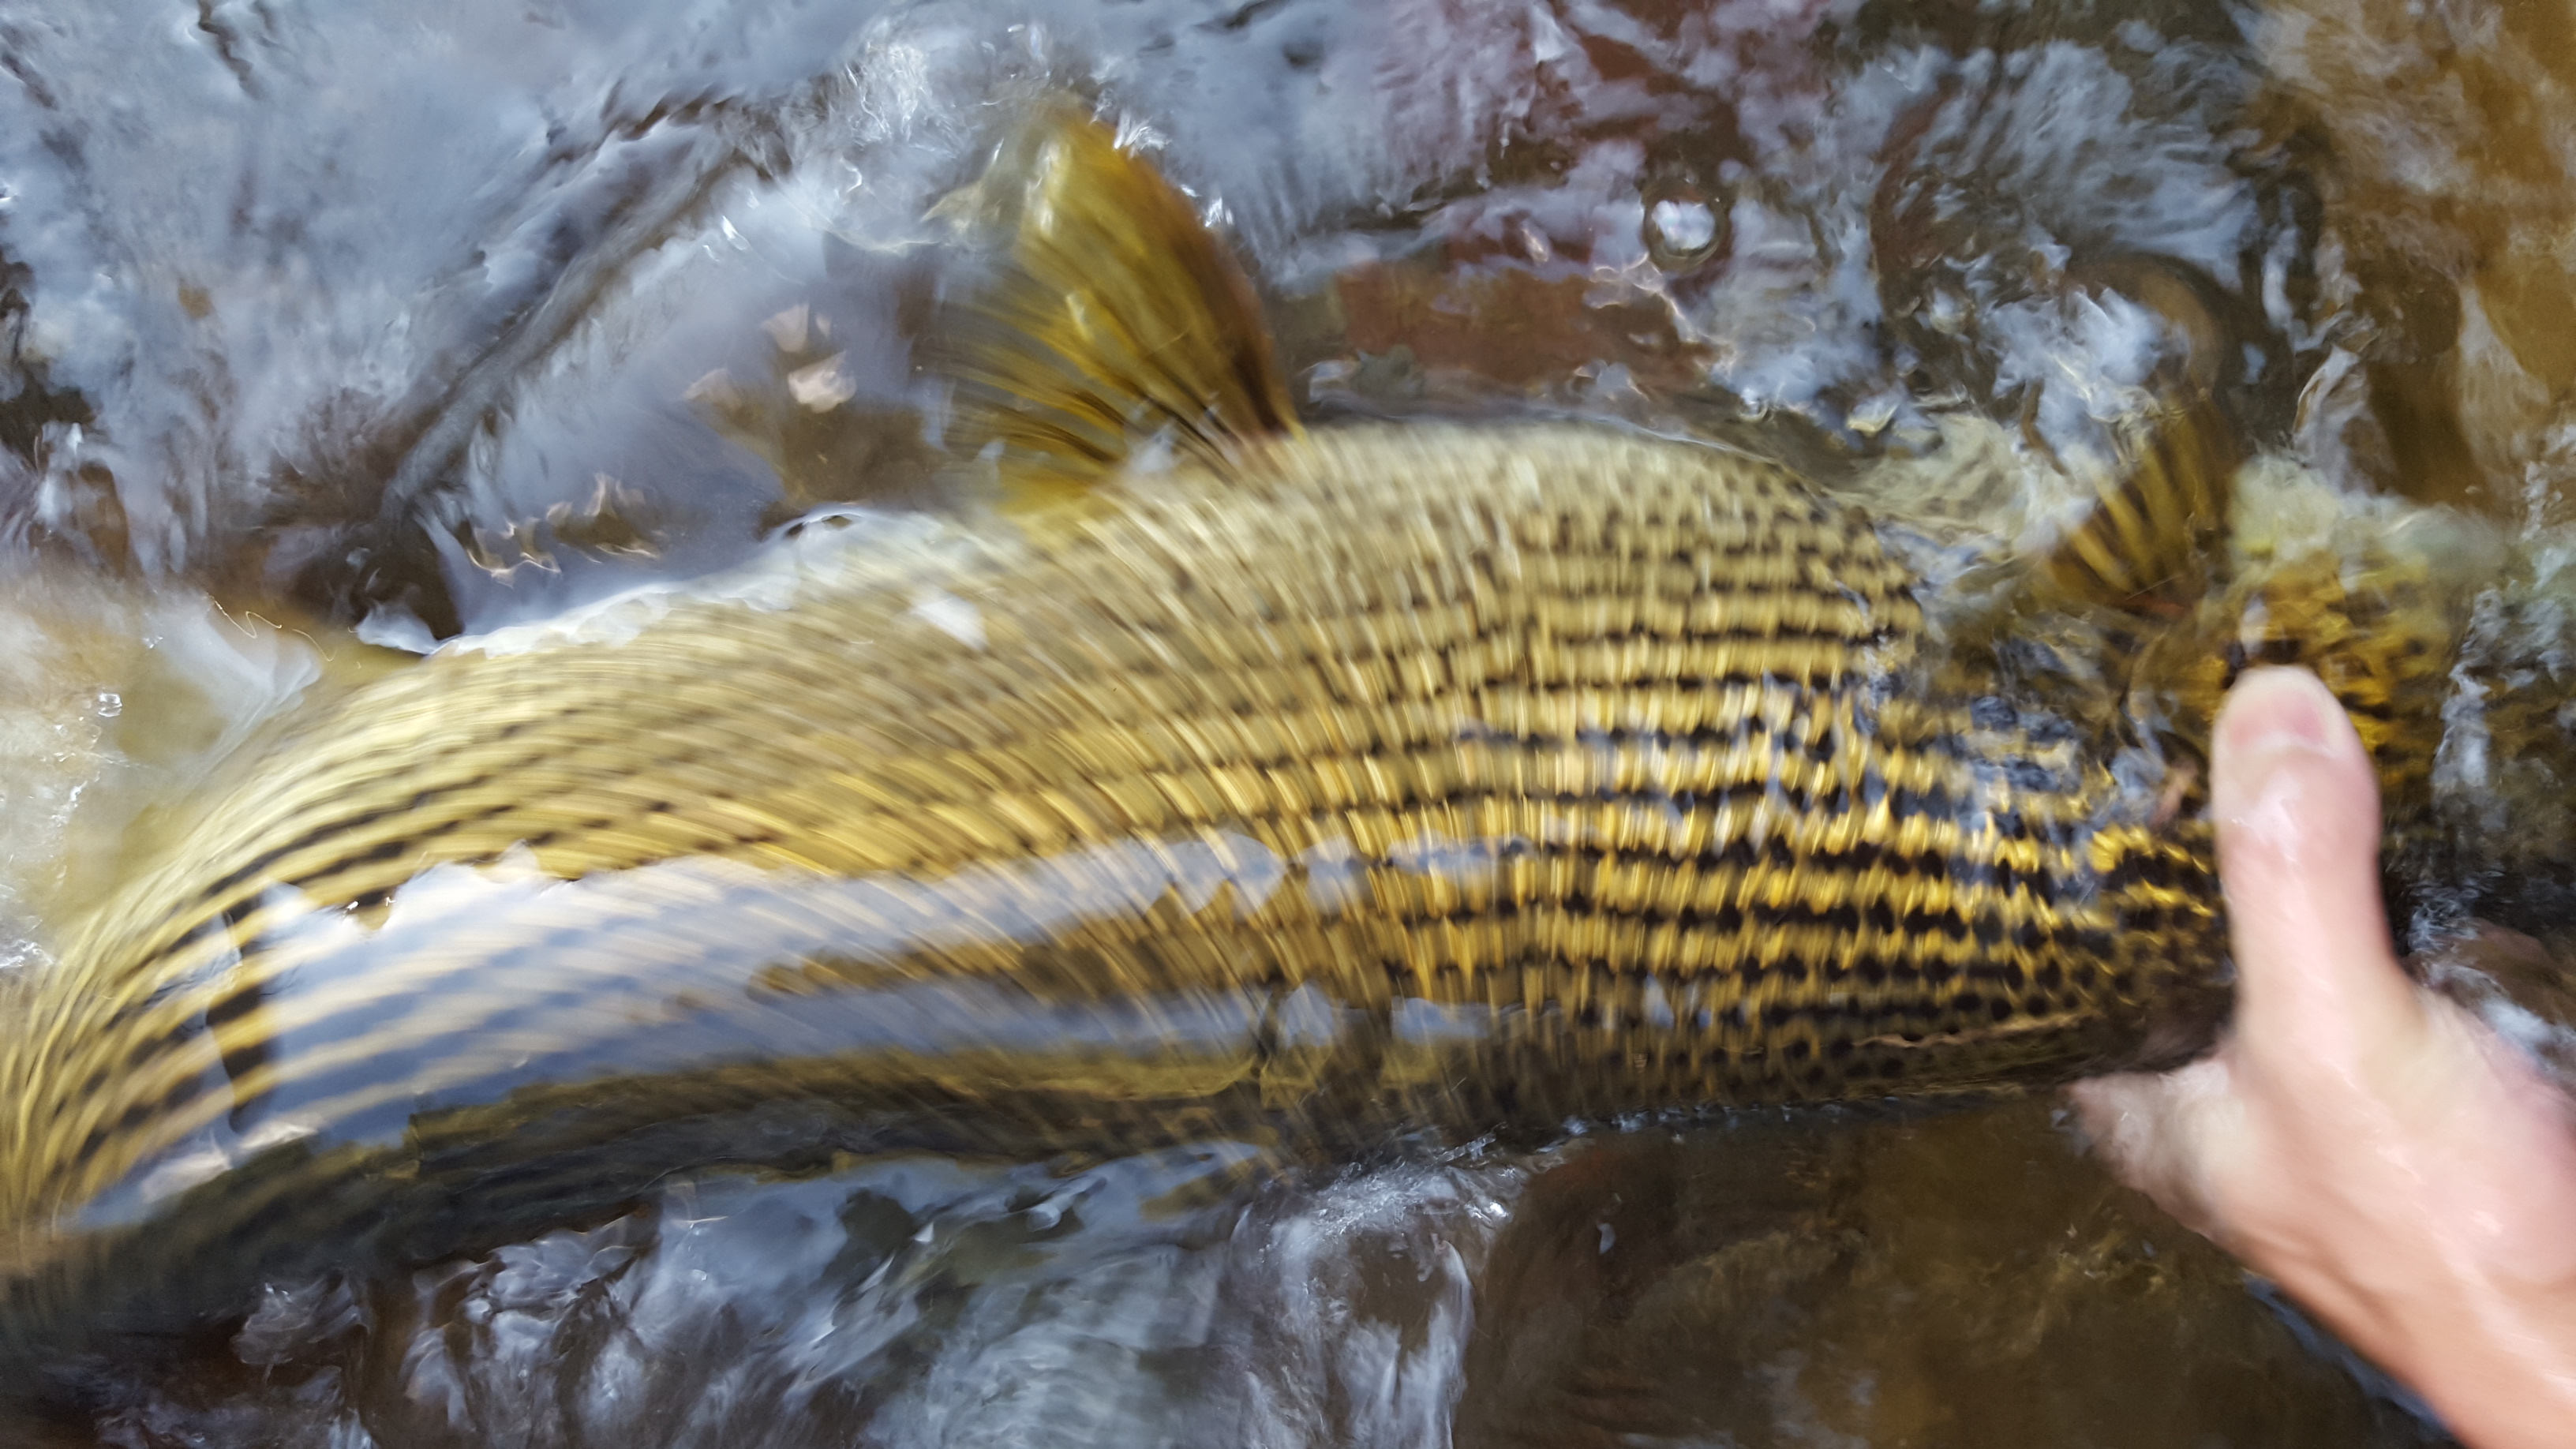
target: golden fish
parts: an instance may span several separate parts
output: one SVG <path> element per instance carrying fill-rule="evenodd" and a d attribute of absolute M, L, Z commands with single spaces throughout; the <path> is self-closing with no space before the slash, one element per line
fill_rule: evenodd
<path fill-rule="evenodd" d="M 676 1168 L 818 1168 L 851 1151 L 1099 1152 L 1220 1134 L 1330 1151 L 1704 1105 L 1968 1091 L 2182 1061 L 2208 1044 L 2228 1000 L 2220 902 L 2186 761 L 2233 669 L 2275 656 L 2321 667 L 2379 747 L 2405 850 L 2564 878 L 2566 830 L 2468 832 L 2433 802 L 2448 680 L 2522 666 L 2469 658 L 2474 578 L 2375 543 L 2229 567 L 2204 537 L 2232 462 L 2221 432 L 2185 414 L 2065 548 L 2019 573 L 1991 628 L 1927 626 L 1924 591 L 1865 517 L 1782 468 L 1711 448 L 1597 425 L 1297 428 L 1241 278 L 1174 192 L 1087 122 L 1057 122 L 961 204 L 1017 229 L 1015 260 L 961 345 L 972 416 L 1012 478 L 1059 502 L 977 528 L 927 524 L 795 545 L 726 586 L 627 600 L 508 647 L 452 650 L 362 688 L 263 758 L 27 988 L 0 1052 L 0 1330 L 18 1338 L 232 1308 L 263 1275 L 426 1261 L 618 1205 Z M 1178 443 L 1168 468 L 1126 467 L 1131 438 L 1160 430 Z"/>

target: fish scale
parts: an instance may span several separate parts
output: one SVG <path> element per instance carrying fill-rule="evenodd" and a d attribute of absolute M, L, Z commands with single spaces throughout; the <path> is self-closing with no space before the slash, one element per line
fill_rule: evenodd
<path fill-rule="evenodd" d="M 2050 747 L 2025 729 L 1976 728 L 1970 698 L 1935 686 L 1909 576 L 1847 515 L 1774 466 L 1692 445 L 1570 424 L 1480 430 L 1351 428 L 1271 444 L 1238 475 L 1137 479 L 1079 518 L 816 570 L 790 609 L 681 597 L 627 641 L 447 655 L 361 690 L 250 774 L 205 830 L 88 929 L 0 1057 L 14 1111 L 2 1162 L 10 1216 L 39 1259 L 118 1240 L 161 1281 L 211 1273 L 236 1289 L 314 1242 L 457 1247 L 634 1187 L 677 1133 L 713 1162 L 899 1138 L 1024 1152 L 1098 1151 L 1203 1131 L 1342 1145 L 1429 1126 L 1462 1134 L 1643 1110 L 1992 1087 L 2172 1060 L 2205 1042 L 2225 995 L 2205 825 L 2165 821 L 2093 751 L 2037 789 L 2021 764 Z M 808 1109 L 823 1117 L 754 1151 L 710 1125 Z M 980 638 L 923 617 L 925 596 L 970 606 Z M 228 1131 L 224 1170 L 182 1168 Z M 1677 607 L 1600 607 L 1620 589 Z"/>

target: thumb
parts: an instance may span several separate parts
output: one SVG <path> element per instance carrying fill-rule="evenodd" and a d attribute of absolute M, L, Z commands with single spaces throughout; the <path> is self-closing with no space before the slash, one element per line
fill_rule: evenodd
<path fill-rule="evenodd" d="M 2314 676 L 2302 670 L 2266 669 L 2246 673 L 2227 697 L 2214 730 L 2212 797 L 2221 870 L 2239 976 L 2234 1037 L 2239 1064 L 2295 1089 L 2303 1082 L 2347 1087 L 2366 1076 L 2369 1065 L 2409 1051 L 2425 1031 L 2423 1006 L 2392 949 L 2379 887 L 2379 799 L 2368 753 L 2337 700 Z"/>

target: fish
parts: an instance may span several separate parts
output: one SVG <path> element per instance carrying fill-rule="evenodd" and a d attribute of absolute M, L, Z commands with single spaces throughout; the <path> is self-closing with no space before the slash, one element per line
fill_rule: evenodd
<path fill-rule="evenodd" d="M 1185 196 L 1087 114 L 1049 112 L 948 209 L 961 228 L 1010 240 L 952 334 L 958 426 L 996 498 L 977 516 L 817 522 L 738 573 L 466 642 L 353 689 L 250 760 L 16 992 L 0 1054 L 0 1352 L 42 1359 L 103 1334 L 160 1332 L 236 1313 L 263 1280 L 429 1263 L 620 1209 L 678 1171 L 808 1172 L 895 1150 L 1051 1160 L 1226 1138 L 1304 1160 L 1763 1104 L 1970 1096 L 2187 1061 L 2226 1020 L 2232 971 L 2199 764 L 2218 697 L 2247 666 L 2315 667 L 2363 727 L 2387 791 L 2393 879 L 2487 882 L 2447 909 L 2555 908 L 2576 851 L 2563 807 L 2495 822 L 2457 810 L 2458 699 L 2485 699 L 2490 757 L 2544 802 L 2571 776 L 2554 665 L 2564 612 L 2528 561 L 2463 519 L 2418 514 L 2272 551 L 2220 534 L 2240 453 L 2215 398 L 2178 402 L 2059 546 L 1933 583 L 1896 497 L 1879 513 L 1774 461 L 1596 419 L 1301 422 L 1267 342 L 1253 288 Z"/>

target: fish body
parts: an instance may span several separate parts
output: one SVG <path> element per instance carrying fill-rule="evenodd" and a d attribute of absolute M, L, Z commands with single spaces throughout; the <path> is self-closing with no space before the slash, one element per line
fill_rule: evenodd
<path fill-rule="evenodd" d="M 1328 1154 L 1674 1109 L 1975 1091 L 2183 1061 L 2212 1041 L 2229 999 L 2223 917 L 2188 752 L 2230 670 L 2276 655 L 2320 665 L 2365 714 L 2402 807 L 2432 778 L 2441 699 L 2416 687 L 2459 663 L 2460 598 L 2436 588 L 2365 635 L 2309 625 L 2282 571 L 2159 605 L 2199 557 L 2214 464 L 2167 448 L 2057 562 L 2024 570 L 2048 625 L 1935 634 L 1923 585 L 1868 516 L 1769 462 L 1592 423 L 1300 429 L 1240 338 L 1249 294 L 1190 242 L 1170 288 L 1082 285 L 1073 256 L 1152 251 L 1154 228 L 1197 235 L 1190 209 L 1080 126 L 1055 130 L 1030 187 L 1117 182 L 1029 207 L 1020 264 L 989 316 L 1045 346 L 960 372 L 1005 400 L 983 415 L 997 451 L 1073 502 L 983 523 L 801 545 L 730 586 L 635 599 L 523 647 L 456 648 L 360 689 L 249 767 L 165 862 L 115 897 L 26 992 L 0 1062 L 0 1337 L 225 1311 L 267 1275 L 428 1261 L 613 1208 L 680 1168 L 824 1166 L 853 1151 L 1096 1153 L 1221 1135 Z M 1127 468 L 1118 449 L 1142 417 L 1178 436 L 1172 467 Z M 1233 340 L 1177 352 L 1171 329 Z"/>
<path fill-rule="evenodd" d="M 672 1164 L 667 1135 L 695 1135 L 694 1161 L 759 1160 L 897 1142 L 1037 1154 L 1225 1131 L 1345 1147 L 1427 1127 L 1462 1134 L 1688 1106 L 1973 1089 L 2181 1059 L 2206 1041 L 2226 997 L 2205 829 L 2153 819 L 2158 801 L 2045 711 L 2006 718 L 1939 680 L 1907 573 L 1870 531 L 1780 468 L 1690 444 L 1565 425 L 1475 430 L 1359 427 L 1273 443 L 1228 481 L 1181 471 L 1127 485 L 1113 507 L 1053 529 L 821 552 L 787 604 L 683 599 L 628 639 L 443 656 L 369 686 L 273 755 L 178 858 L 91 927 L 0 1056 L 17 1121 L 4 1185 L 11 1219 L 102 1232 L 178 1219 L 212 1243 L 347 1243 L 353 1216 L 404 1258 L 462 1245 L 528 1194 L 548 1213 L 625 1197 Z M 393 1186 L 430 1216 L 343 1204 L 318 1182 Z"/>

